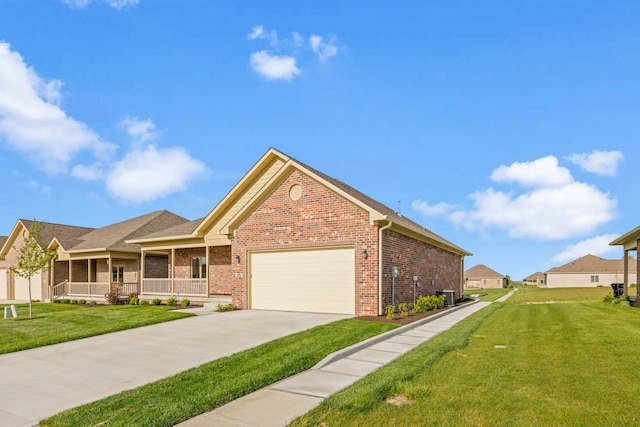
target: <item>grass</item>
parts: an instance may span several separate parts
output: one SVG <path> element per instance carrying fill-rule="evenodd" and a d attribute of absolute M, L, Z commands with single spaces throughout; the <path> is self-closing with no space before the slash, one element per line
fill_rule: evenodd
<path fill-rule="evenodd" d="M 465 290 L 466 293 L 471 294 L 478 294 L 480 295 L 479 299 L 482 301 L 494 301 L 510 292 L 513 289 L 505 288 L 499 288 L 493 289 L 487 288 L 489 289 L 469 289 Z"/>
<path fill-rule="evenodd" d="M 0 319 L 0 354 L 7 353 L 84 338 L 132 328 L 193 316 L 187 312 L 181 312 L 171 311 L 169 307 L 136 306 L 132 305 L 98 306 L 89 306 L 65 304 L 39 303 L 33 303 L 33 319 L 28 319 L 28 304 L 18 305 L 18 318 Z"/>
<path fill-rule="evenodd" d="M 396 327 L 389 324 L 346 319 L 278 339 L 228 357 L 219 359 L 165 379 L 63 412 L 41 422 L 40 426 L 91 426 L 98 425 L 121 426 L 170 426 L 225 404 L 230 401 L 309 368 L 332 352 Z"/>
<path fill-rule="evenodd" d="M 611 293 L 612 289 L 608 287 L 580 288 L 539 288 L 532 286 L 521 286 L 518 291 L 509 298 L 509 303 L 525 303 L 548 302 L 577 302 L 602 301 L 604 296 Z"/>
<path fill-rule="evenodd" d="M 506 303 L 495 303 L 339 393 L 328 398 L 318 407 L 292 423 L 294 427 L 326 425 L 332 426 L 445 425 L 478 426 L 554 425 L 573 426 L 600 425 L 640 425 L 640 415 L 626 403 L 636 401 L 640 373 L 633 365 L 640 340 L 640 310 L 610 306 L 599 301 L 556 304 L 526 304 L 556 298 L 565 301 L 587 300 L 596 297 L 591 290 L 575 289 L 571 290 L 533 289 L 516 292 Z M 410 402 L 399 406 L 387 403 L 386 399 L 401 395 Z"/>

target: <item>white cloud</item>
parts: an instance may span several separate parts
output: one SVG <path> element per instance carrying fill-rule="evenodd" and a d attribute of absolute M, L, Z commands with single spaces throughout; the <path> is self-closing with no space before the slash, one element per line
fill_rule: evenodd
<path fill-rule="evenodd" d="M 420 200 L 416 200 L 412 202 L 411 207 L 416 210 L 427 216 L 437 216 L 445 214 L 451 211 L 455 206 L 444 202 L 440 202 L 436 204 L 431 205 L 425 201 Z"/>
<path fill-rule="evenodd" d="M 301 72 L 296 65 L 296 58 L 289 56 L 281 56 L 271 55 L 268 51 L 264 50 L 253 53 L 250 58 L 251 68 L 257 73 L 270 80 L 290 80 Z"/>
<path fill-rule="evenodd" d="M 601 256 L 618 252 L 620 248 L 609 246 L 609 243 L 620 236 L 616 234 L 606 234 L 587 239 L 566 247 L 563 251 L 555 255 L 552 259 L 555 262 L 565 262 L 576 259 L 589 254 Z"/>
<path fill-rule="evenodd" d="M 71 175 L 79 179 L 90 181 L 96 181 L 104 177 L 103 169 L 103 165 L 97 163 L 90 166 L 80 165 L 82 164 L 76 165 L 72 168 Z"/>
<path fill-rule="evenodd" d="M 321 60 L 324 60 L 334 56 L 337 54 L 338 50 L 337 46 L 335 46 L 335 41 L 332 37 L 331 41 L 325 42 L 321 36 L 313 34 L 309 39 L 309 44 L 311 48 L 317 55 Z"/>
<path fill-rule="evenodd" d="M 571 238 L 591 233 L 599 226 L 612 220 L 616 216 L 617 201 L 608 194 L 602 192 L 593 185 L 566 179 L 571 176 L 566 169 L 557 165 L 557 161 L 552 156 L 527 163 L 515 163 L 509 167 L 501 166 L 492 172 L 492 179 L 498 182 L 514 182 L 534 189 L 521 193 L 497 191 L 492 188 L 471 194 L 474 205 L 472 210 L 459 210 L 452 213 L 449 218 L 453 223 L 471 230 L 481 230 L 491 227 L 496 227 L 506 230 L 513 238 L 531 238 L 543 240 L 554 240 Z"/>
<path fill-rule="evenodd" d="M 129 6 L 134 6 L 138 4 L 140 0 L 62 0 L 71 7 L 82 8 L 86 7 L 92 3 L 101 3 L 105 4 L 114 9 L 122 9 Z"/>
<path fill-rule="evenodd" d="M 59 106 L 61 81 L 57 80 L 46 80 L 36 74 L 33 68 L 27 66 L 19 53 L 11 50 L 9 43 L 0 42 L 0 106 L 0 134 L 8 146 L 23 153 L 34 162 L 36 166 L 50 173 L 66 172 L 69 161 L 81 150 L 92 150 L 97 153 L 108 153 L 112 146 L 100 140 L 99 136 L 82 122 L 70 118 Z"/>
<path fill-rule="evenodd" d="M 621 152 L 613 150 L 614 151 L 603 151 L 595 150 L 590 153 L 574 153 L 567 157 L 568 160 L 578 165 L 586 171 L 604 176 L 615 176 L 617 172 L 617 169 L 624 156 Z"/>
<path fill-rule="evenodd" d="M 568 169 L 559 166 L 557 158 L 553 156 L 548 156 L 536 160 L 532 162 L 515 162 L 509 166 L 502 165 L 493 171 L 491 175 L 491 179 L 496 182 L 513 182 L 525 187 L 531 187 L 535 188 L 560 186 L 565 185 L 573 181 L 573 177 Z"/>
<path fill-rule="evenodd" d="M 137 117 L 126 117 L 120 121 L 120 126 L 124 128 L 132 139 L 133 144 L 135 148 L 139 148 L 146 143 L 154 140 L 160 135 L 155 131 L 156 127 L 151 119 L 147 119 L 143 120 Z"/>
<path fill-rule="evenodd" d="M 300 47 L 304 44 L 304 40 L 303 36 L 299 33 L 297 32 L 293 32 L 292 35 L 293 42 L 294 46 L 299 47 Z"/>
<path fill-rule="evenodd" d="M 270 44 L 273 46 L 278 46 L 278 38 L 277 34 L 275 30 L 266 31 L 262 25 L 257 26 L 253 27 L 251 33 L 247 34 L 247 38 L 251 40 L 262 39 L 268 39 Z"/>
<path fill-rule="evenodd" d="M 193 158 L 181 148 L 158 149 L 152 144 L 141 150 L 134 150 L 130 152 L 121 160 L 115 163 L 113 170 L 108 174 L 106 183 L 109 193 L 114 197 L 126 202 L 139 203 L 148 202 L 175 192 L 184 190 L 188 182 L 200 176 L 206 172 L 207 168 L 201 161 Z"/>
<path fill-rule="evenodd" d="M 53 191 L 51 187 L 51 186 L 44 184 L 39 183 L 38 181 L 32 180 L 27 183 L 27 186 L 32 189 L 39 192 L 44 195 L 48 197 L 52 195 Z"/>

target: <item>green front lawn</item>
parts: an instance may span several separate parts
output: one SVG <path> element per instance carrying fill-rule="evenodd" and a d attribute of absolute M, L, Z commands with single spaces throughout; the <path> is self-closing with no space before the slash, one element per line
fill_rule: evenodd
<path fill-rule="evenodd" d="M 188 311 L 173 311 L 170 307 L 162 306 L 138 306 L 134 305 L 92 306 L 45 303 L 33 303 L 33 319 L 28 319 L 28 304 L 18 305 L 18 318 L 0 319 L 0 354 L 12 352 L 79 339 L 167 321 L 192 316 Z"/>
<path fill-rule="evenodd" d="M 507 288 L 495 288 L 493 289 L 469 289 L 465 290 L 465 293 L 472 294 L 478 294 L 480 295 L 479 299 L 482 301 L 494 301 L 505 295 L 513 289 Z"/>
<path fill-rule="evenodd" d="M 394 328 L 395 325 L 346 319 L 278 339 L 259 346 L 200 366 L 171 377 L 88 404 L 61 413 L 41 422 L 40 426 L 93 426 L 97 425 L 120 426 L 170 426 L 210 410 L 280 380 L 310 368 L 330 353 Z"/>
<path fill-rule="evenodd" d="M 640 309 L 611 306 L 600 302 L 565 302 L 597 298 L 590 290 L 533 289 L 524 292 L 518 291 L 505 303 L 495 303 L 461 322 L 456 326 L 324 401 L 320 406 L 293 422 L 292 426 L 344 426 L 441 425 L 485 426 L 552 425 L 575 426 L 594 425 L 640 425 L 640 416 L 631 403 L 636 401 L 640 372 L 635 367 L 640 337 Z M 526 304 L 530 302 L 548 301 L 554 298 L 566 301 L 561 304 Z M 409 403 L 396 405 L 389 401 Z"/>

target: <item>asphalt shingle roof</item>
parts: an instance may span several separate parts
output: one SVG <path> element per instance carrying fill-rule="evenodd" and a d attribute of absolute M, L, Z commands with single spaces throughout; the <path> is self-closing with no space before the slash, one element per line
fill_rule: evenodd
<path fill-rule="evenodd" d="M 83 236 L 95 229 L 91 228 L 51 223 L 37 221 L 43 226 L 39 236 L 39 242 L 41 246 L 46 247 L 56 238 L 61 245 L 66 249 L 68 249 L 80 243 Z M 20 222 L 22 222 L 27 229 L 31 227 L 34 221 L 21 219 Z"/>
<path fill-rule="evenodd" d="M 624 258 L 613 260 L 605 259 L 589 254 L 563 265 L 551 269 L 546 273 L 579 273 L 602 272 L 609 272 L 624 271 Z M 636 266 L 635 259 L 630 256 L 628 267 L 630 272 L 636 272 Z"/>
<path fill-rule="evenodd" d="M 469 269 L 464 272 L 464 277 L 469 278 L 494 278 L 498 279 L 506 277 L 483 264 L 479 264 Z"/>
<path fill-rule="evenodd" d="M 189 222 L 188 220 L 184 218 L 165 210 L 154 212 L 100 228 L 92 231 L 83 236 L 81 242 L 69 250 L 74 251 L 111 250 L 120 250 L 139 251 L 140 245 L 125 243 L 125 240 L 130 240 L 142 237 L 155 232 Z"/>

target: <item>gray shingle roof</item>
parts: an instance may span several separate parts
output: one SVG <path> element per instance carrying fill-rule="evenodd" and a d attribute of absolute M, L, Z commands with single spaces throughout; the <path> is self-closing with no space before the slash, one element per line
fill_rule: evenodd
<path fill-rule="evenodd" d="M 506 277 L 483 264 L 479 264 L 469 269 L 464 272 L 464 278 L 494 278 L 498 279 Z"/>
<path fill-rule="evenodd" d="M 0 236 L 0 249 L 2 248 L 8 239 L 8 236 Z"/>
<path fill-rule="evenodd" d="M 43 227 L 39 236 L 39 242 L 41 246 L 47 246 L 56 238 L 61 245 L 66 249 L 75 246 L 81 242 L 81 237 L 94 230 L 93 228 L 74 226 L 36 221 L 41 223 Z M 34 221 L 21 219 L 20 222 L 22 222 L 26 228 L 30 228 Z"/>
<path fill-rule="evenodd" d="M 604 259 L 590 254 L 584 256 L 559 267 L 555 267 L 547 271 L 547 273 L 567 273 L 616 272 L 620 272 L 624 270 L 624 258 L 613 260 Z M 630 272 L 636 272 L 636 266 L 635 259 L 630 256 L 628 266 Z"/>
<path fill-rule="evenodd" d="M 125 240 L 131 240 L 172 227 L 189 222 L 184 218 L 165 210 L 154 212 L 100 228 L 94 230 L 84 235 L 80 243 L 69 250 L 73 252 L 77 252 L 99 250 L 110 250 L 139 251 L 140 245 L 125 243 Z"/>
<path fill-rule="evenodd" d="M 146 235 L 145 235 L 140 238 L 147 239 L 167 237 L 186 236 L 190 236 L 205 218 L 204 217 L 196 220 L 190 221 L 165 229 Z"/>
<path fill-rule="evenodd" d="M 524 278 L 523 280 L 526 281 L 532 281 L 544 277 L 544 274 L 541 272 L 537 272 L 532 274 L 531 275 Z"/>

